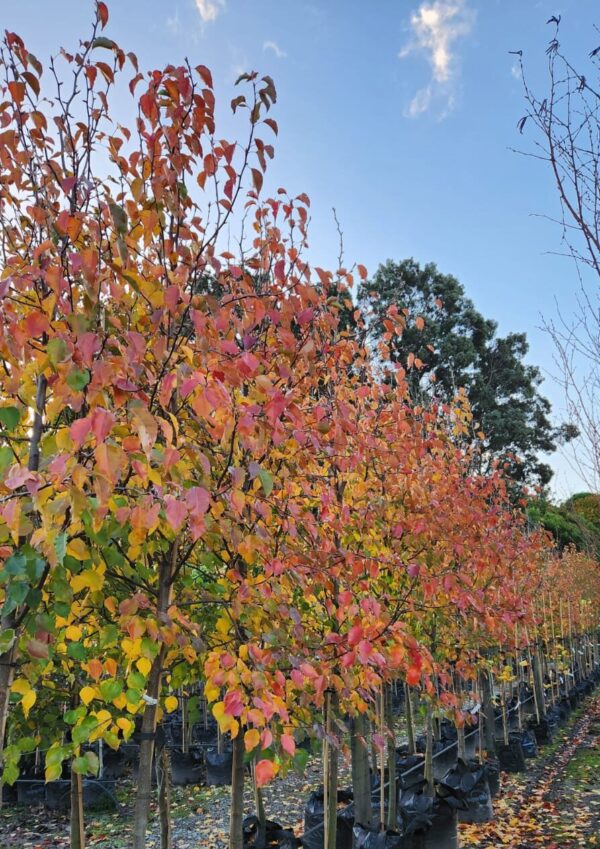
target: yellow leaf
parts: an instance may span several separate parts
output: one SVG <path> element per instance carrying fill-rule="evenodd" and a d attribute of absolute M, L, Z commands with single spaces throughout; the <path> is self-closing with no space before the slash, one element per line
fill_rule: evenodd
<path fill-rule="evenodd" d="M 151 669 L 152 665 L 151 661 L 145 657 L 140 657 L 136 662 L 136 666 L 140 673 L 146 677 L 147 677 Z"/>
<path fill-rule="evenodd" d="M 220 692 L 220 688 L 213 684 L 209 682 L 207 682 L 204 689 L 204 695 L 208 702 L 212 702 L 216 700 L 219 696 Z M 214 708 L 213 711 L 214 714 Z"/>
<path fill-rule="evenodd" d="M 89 686 L 84 686 L 80 691 L 80 697 L 83 704 L 87 706 L 95 697 L 96 693 L 95 689 Z"/>
<path fill-rule="evenodd" d="M 249 729 L 244 736 L 244 743 L 246 752 L 250 752 L 254 750 L 259 744 L 260 740 L 260 732 L 256 729 Z"/>
<path fill-rule="evenodd" d="M 120 717 L 115 721 L 118 728 L 122 730 L 125 737 L 127 738 L 133 731 L 135 727 L 135 723 L 125 717 Z"/>
<path fill-rule="evenodd" d="M 90 555 L 89 550 L 82 539 L 72 539 L 67 546 L 67 553 L 71 556 L 80 561 L 89 559 Z"/>
<path fill-rule="evenodd" d="M 174 696 L 168 696 L 165 700 L 164 704 L 167 712 L 170 713 L 177 709 L 178 705 L 178 698 Z"/>
<path fill-rule="evenodd" d="M 24 678 L 14 680 L 11 687 L 11 691 L 17 693 L 21 695 L 25 695 L 31 688 L 31 684 Z"/>
<path fill-rule="evenodd" d="M 82 634 L 82 630 L 79 626 L 71 625 L 65 630 L 65 635 L 68 640 L 76 641 L 80 640 Z"/>
<path fill-rule="evenodd" d="M 72 590 L 76 593 L 86 588 L 90 589 L 92 591 L 96 591 L 101 589 L 104 583 L 104 576 L 97 571 L 92 569 L 87 569 L 76 575 L 71 579 L 70 583 Z"/>
<path fill-rule="evenodd" d="M 45 767 L 45 778 L 47 782 L 54 781 L 60 778 L 62 771 L 62 763 L 53 763 L 55 764 L 50 764 Z"/>
<path fill-rule="evenodd" d="M 36 693 L 32 688 L 26 692 L 21 701 L 21 705 L 26 719 L 29 714 L 31 707 L 35 704 L 36 700 Z"/>
<path fill-rule="evenodd" d="M 125 694 L 122 693 L 114 699 L 112 703 L 117 709 L 121 710 L 126 707 L 127 702 Z"/>

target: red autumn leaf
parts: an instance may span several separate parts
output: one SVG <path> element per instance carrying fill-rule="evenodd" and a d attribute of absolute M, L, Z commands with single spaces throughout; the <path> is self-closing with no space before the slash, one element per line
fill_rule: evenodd
<path fill-rule="evenodd" d="M 255 769 L 256 783 L 259 788 L 269 783 L 274 777 L 276 773 L 275 764 L 269 760 L 264 759 L 257 762 Z"/>
<path fill-rule="evenodd" d="M 420 682 L 421 676 L 421 672 L 419 667 L 415 666 L 411 666 L 407 671 L 406 675 L 406 679 L 407 683 L 411 686 L 415 686 Z"/>
<path fill-rule="evenodd" d="M 102 25 L 102 29 L 104 29 L 107 23 L 109 18 L 109 14 L 108 9 L 106 4 L 100 0 L 97 4 L 97 12 L 98 18 Z"/>

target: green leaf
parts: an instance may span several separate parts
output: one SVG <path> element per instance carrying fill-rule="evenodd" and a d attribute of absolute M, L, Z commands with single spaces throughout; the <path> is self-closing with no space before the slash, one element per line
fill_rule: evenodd
<path fill-rule="evenodd" d="M 65 341 L 60 338 L 52 338 L 47 345 L 47 352 L 51 363 L 55 366 L 66 359 L 67 353 L 67 347 Z"/>
<path fill-rule="evenodd" d="M 20 751 L 25 753 L 29 752 L 33 752 L 36 748 L 37 744 L 35 738 L 31 737 L 23 737 L 18 740 L 17 745 Z"/>
<path fill-rule="evenodd" d="M 30 588 L 28 583 L 21 581 L 15 581 L 10 584 L 6 594 L 6 597 L 3 609 L 3 615 L 6 615 L 14 610 L 23 603 L 28 593 Z"/>
<path fill-rule="evenodd" d="M 121 694 L 123 688 L 121 683 L 114 679 L 101 681 L 100 687 L 100 691 L 103 698 L 106 702 L 111 702 Z"/>
<path fill-rule="evenodd" d="M 273 479 L 271 474 L 266 470 L 261 469 L 258 474 L 263 490 L 266 496 L 270 495 L 273 489 Z"/>
<path fill-rule="evenodd" d="M 20 411 L 15 407 L 0 407 L 0 422 L 8 431 L 12 431 L 18 425 L 20 418 Z"/>
<path fill-rule="evenodd" d="M 146 683 L 146 678 L 141 672 L 133 670 L 130 674 L 127 679 L 128 687 L 138 690 L 143 690 Z"/>
<path fill-rule="evenodd" d="M 73 742 L 78 745 L 88 740 L 90 735 L 97 727 L 97 720 L 91 716 L 87 716 L 80 725 L 74 727 L 71 732 L 71 738 Z"/>
<path fill-rule="evenodd" d="M 141 699 L 141 695 L 139 691 L 129 688 L 126 693 L 126 698 L 128 703 L 133 705 L 138 703 Z"/>
<path fill-rule="evenodd" d="M 69 725 L 75 725 L 79 718 L 85 715 L 85 707 L 79 707 L 79 708 L 66 711 L 63 716 L 64 721 Z"/>
<path fill-rule="evenodd" d="M 43 574 L 45 566 L 45 561 L 36 554 L 34 553 L 28 555 L 27 559 L 26 572 L 32 584 L 37 583 Z"/>
<path fill-rule="evenodd" d="M 114 49 L 116 45 L 114 41 L 106 37 L 100 36 L 94 39 L 92 43 L 92 48 L 99 48 Z"/>
<path fill-rule="evenodd" d="M 46 766 L 61 764 L 65 756 L 65 751 L 64 747 L 59 746 L 55 746 L 48 749 L 45 760 Z"/>
<path fill-rule="evenodd" d="M 90 372 L 86 369 L 82 370 L 74 369 L 67 376 L 66 383 L 75 391 L 82 391 L 87 386 L 90 381 Z"/>
<path fill-rule="evenodd" d="M 6 561 L 4 567 L 4 573 L 11 576 L 19 576 L 24 574 L 26 569 L 27 561 L 26 557 L 22 553 L 18 552 L 10 556 Z"/>
<path fill-rule="evenodd" d="M 87 751 L 84 756 L 88 763 L 88 773 L 93 775 L 97 775 L 99 770 L 99 760 L 97 755 L 91 751 Z"/>
<path fill-rule="evenodd" d="M 113 202 L 109 202 L 109 207 L 114 224 L 117 231 L 120 235 L 124 235 L 127 231 L 128 225 L 128 219 L 127 214 L 124 208 Z"/>
<path fill-rule="evenodd" d="M 11 785 L 18 779 L 19 775 L 19 770 L 17 765 L 11 762 L 12 763 L 5 763 L 2 774 L 2 778 L 4 783 Z"/>
<path fill-rule="evenodd" d="M 13 460 L 13 455 L 11 449 L 6 445 L 0 447 L 0 473 L 3 473 Z"/>
<path fill-rule="evenodd" d="M 0 633 L 0 654 L 3 654 L 9 650 L 12 646 L 14 642 L 15 638 L 15 633 L 14 629 L 6 629 Z"/>
<path fill-rule="evenodd" d="M 76 642 L 70 642 L 67 648 L 67 652 L 68 656 L 74 659 L 82 661 L 86 659 L 87 655 L 86 650 L 82 643 Z"/>
<path fill-rule="evenodd" d="M 297 749 L 294 755 L 293 760 L 293 768 L 300 772 L 304 772 L 307 764 L 310 757 L 310 753 L 303 749 Z"/>
<path fill-rule="evenodd" d="M 62 533 L 57 536 L 54 543 L 55 550 L 57 555 L 58 563 L 62 566 L 66 553 L 67 541 L 67 537 L 65 533 Z"/>

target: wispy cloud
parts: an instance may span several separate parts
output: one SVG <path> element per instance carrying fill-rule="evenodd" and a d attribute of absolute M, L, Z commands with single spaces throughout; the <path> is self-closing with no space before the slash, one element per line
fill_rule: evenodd
<path fill-rule="evenodd" d="M 181 23 L 179 15 L 179 11 L 177 8 L 174 15 L 168 16 L 166 21 L 167 29 L 174 35 L 178 35 L 181 31 Z"/>
<path fill-rule="evenodd" d="M 195 0 L 196 7 L 204 23 L 215 21 L 225 6 L 225 0 Z"/>
<path fill-rule="evenodd" d="M 511 67 L 511 73 L 514 78 L 518 80 L 522 80 L 522 73 L 520 64 L 516 60 Z"/>
<path fill-rule="evenodd" d="M 263 51 L 271 50 L 279 60 L 287 57 L 287 53 L 279 47 L 279 45 L 273 41 L 269 40 L 264 42 L 263 47 Z"/>
<path fill-rule="evenodd" d="M 467 5 L 467 0 L 433 0 L 433 2 L 424 2 L 412 13 L 410 21 L 411 37 L 398 56 L 403 59 L 413 54 L 424 55 L 431 66 L 431 77 L 427 85 L 417 91 L 407 108 L 407 114 L 411 117 L 415 117 L 425 112 L 435 103 L 442 104 L 444 114 L 450 111 L 455 103 L 457 82 L 459 71 L 455 49 L 457 41 L 469 34 L 474 22 L 474 13 Z"/>

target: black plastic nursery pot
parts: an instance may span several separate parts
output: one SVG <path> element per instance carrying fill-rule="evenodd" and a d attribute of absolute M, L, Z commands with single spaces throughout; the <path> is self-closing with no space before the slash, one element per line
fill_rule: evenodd
<path fill-rule="evenodd" d="M 54 811 L 68 811 L 70 807 L 71 780 L 58 780 L 49 782 L 45 786 L 45 796 L 44 803 L 47 808 Z"/>
<path fill-rule="evenodd" d="M 397 753 L 396 760 L 396 774 L 400 788 L 405 789 L 421 783 L 424 778 L 425 761 L 423 755 L 409 755 Z"/>
<path fill-rule="evenodd" d="M 284 828 L 278 822 L 267 820 L 265 826 L 265 831 L 264 835 L 260 835 L 259 821 L 257 815 L 252 815 L 245 818 L 243 824 L 243 829 L 244 849 L 297 849 L 302 845 L 299 839 L 294 834 L 293 830 L 288 828 Z"/>
<path fill-rule="evenodd" d="M 443 803 L 435 805 L 430 827 L 423 832 L 417 832 L 405 834 L 400 845 L 401 849 L 459 849 L 459 842 L 456 810 L 450 808 Z"/>
<path fill-rule="evenodd" d="M 208 786 L 222 786 L 231 784 L 231 777 L 233 756 L 231 751 L 220 753 L 215 749 L 208 749 L 205 754 L 206 770 L 206 782 Z"/>
<path fill-rule="evenodd" d="M 520 732 L 521 744 L 525 759 L 531 759 L 536 757 L 538 753 L 537 743 L 534 732 L 528 730 L 524 730 Z"/>
<path fill-rule="evenodd" d="M 500 782 L 500 769 L 498 761 L 496 758 L 488 758 L 485 763 L 484 767 L 492 799 L 499 795 L 501 787 Z"/>
<path fill-rule="evenodd" d="M 462 823 L 467 823 L 471 824 L 488 822 L 494 819 L 494 815 L 491 795 L 487 777 L 484 772 L 482 777 L 468 794 L 465 800 L 467 805 L 467 810 L 458 810 L 458 821 Z"/>
<path fill-rule="evenodd" d="M 17 803 L 18 794 L 17 793 L 17 787 L 14 783 L 13 785 L 3 784 L 2 787 L 2 804 L 9 805 L 13 805 Z"/>
<path fill-rule="evenodd" d="M 357 824 L 353 828 L 354 844 L 354 849 L 402 849 L 403 845 L 403 837 L 399 832 L 390 830 L 383 831 L 370 828 Z"/>
<path fill-rule="evenodd" d="M 17 804 L 20 806 L 34 806 L 43 805 L 45 800 L 45 781 L 42 779 L 19 779 L 15 782 L 17 791 Z"/>
<path fill-rule="evenodd" d="M 536 741 L 538 745 L 544 745 L 552 742 L 553 736 L 553 725 L 545 718 L 540 720 L 540 722 L 535 722 L 531 724 L 530 730 L 534 733 Z"/>
<path fill-rule="evenodd" d="M 116 751 L 110 750 L 104 751 L 103 758 L 103 764 L 102 779 L 117 779 L 122 777 L 127 771 L 128 763 L 125 752 L 120 749 Z"/>
<path fill-rule="evenodd" d="M 310 794 L 305 807 L 304 816 L 304 833 L 301 839 L 304 849 L 324 849 L 324 797 L 322 789 Z M 338 808 L 337 817 L 336 842 L 336 849 L 352 849 L 353 839 L 354 813 L 353 807 L 347 805 L 352 799 L 351 791 L 339 790 L 338 795 L 338 805 L 344 805 Z"/>
<path fill-rule="evenodd" d="M 524 754 L 520 739 L 509 738 L 509 743 L 507 744 L 502 741 L 496 741 L 495 745 L 496 753 L 501 771 L 516 773 L 524 771 L 526 767 Z"/>
<path fill-rule="evenodd" d="M 196 785 L 201 782 L 203 774 L 203 760 L 201 750 L 194 749 L 185 753 L 173 748 L 170 754 L 171 764 L 171 777 L 173 785 L 179 786 Z"/>

